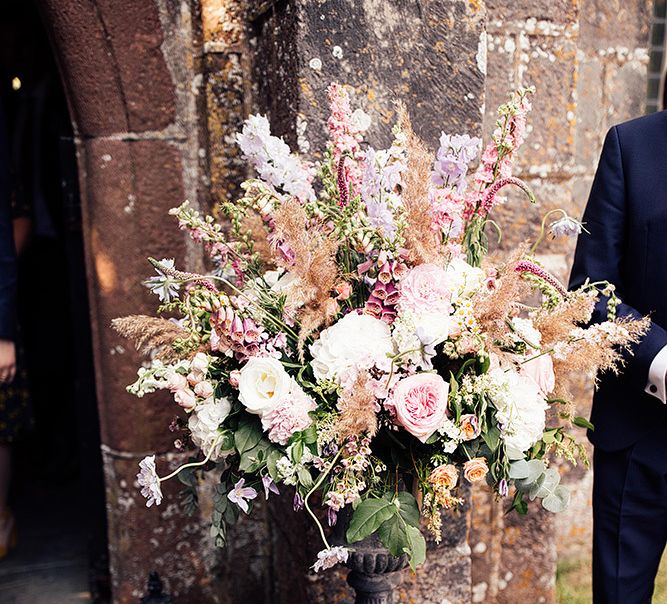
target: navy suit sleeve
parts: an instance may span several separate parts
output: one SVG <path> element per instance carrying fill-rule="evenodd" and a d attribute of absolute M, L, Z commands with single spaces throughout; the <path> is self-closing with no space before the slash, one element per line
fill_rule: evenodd
<path fill-rule="evenodd" d="M 583 220 L 589 233 L 582 233 L 578 239 L 570 281 L 570 289 L 580 287 L 589 276 L 592 281 L 607 280 L 616 286 L 618 296 L 622 302 L 616 311 L 619 316 L 641 318 L 641 314 L 631 306 L 623 302 L 625 291 L 621 268 L 624 262 L 627 210 L 621 146 L 617 128 L 613 127 L 607 134 Z M 655 356 L 667 343 L 667 331 L 653 321 L 648 333 L 633 349 L 633 354 L 627 358 L 625 375 L 637 389 L 643 391 L 647 382 L 650 365 Z M 607 298 L 602 296 L 594 311 L 593 321 L 600 322 L 607 319 Z"/>
<path fill-rule="evenodd" d="M 8 155 L 6 133 L 4 125 L 4 116 L 0 105 L 0 340 L 11 340 L 15 339 L 16 321 L 16 291 L 17 279 L 16 258 L 13 234 L 13 228 L 10 207 L 9 159 Z"/>

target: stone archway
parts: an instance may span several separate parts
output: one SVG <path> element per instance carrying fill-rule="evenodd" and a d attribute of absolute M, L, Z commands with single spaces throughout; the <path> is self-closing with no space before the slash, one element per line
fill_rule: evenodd
<path fill-rule="evenodd" d="M 210 560 L 206 556 L 207 527 L 196 518 L 184 518 L 175 503 L 159 511 L 147 510 L 134 487 L 137 461 L 150 448 L 161 454 L 173 448 L 166 429 L 174 413 L 154 400 L 138 400 L 123 391 L 141 359 L 111 331 L 110 322 L 113 317 L 154 309 L 154 302 L 138 283 L 150 270 L 143 260 L 146 255 L 177 255 L 196 266 L 197 260 L 174 231 L 166 211 L 186 198 L 199 201 L 203 170 L 199 152 L 201 132 L 197 104 L 198 64 L 196 22 L 188 3 L 77 0 L 64 3 L 53 0 L 40 0 L 40 7 L 62 75 L 76 138 L 97 389 L 106 486 L 110 562 L 115 602 L 137 602 L 150 568 L 159 571 L 179 601 L 213 601 L 202 580 L 209 575 Z M 174 455 L 165 455 L 162 463 L 175 462 Z"/>

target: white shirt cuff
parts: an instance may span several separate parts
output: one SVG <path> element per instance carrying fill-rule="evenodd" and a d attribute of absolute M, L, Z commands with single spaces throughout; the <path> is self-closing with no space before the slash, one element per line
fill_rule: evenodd
<path fill-rule="evenodd" d="M 665 379 L 667 374 L 667 346 L 664 346 L 654 358 L 650 366 L 649 371 L 648 382 L 644 391 L 665 403 L 667 403 Z"/>

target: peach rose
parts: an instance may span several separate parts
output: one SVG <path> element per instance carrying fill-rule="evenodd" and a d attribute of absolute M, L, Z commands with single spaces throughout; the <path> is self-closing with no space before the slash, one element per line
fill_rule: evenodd
<path fill-rule="evenodd" d="M 463 441 L 469 441 L 479 437 L 481 431 L 479 421 L 476 415 L 472 414 L 462 415 L 460 421 L 460 428 L 463 435 Z"/>
<path fill-rule="evenodd" d="M 453 464 L 444 464 L 434 469 L 432 473 L 429 475 L 428 480 L 434 487 L 449 490 L 456 486 L 458 479 L 458 471 Z"/>
<path fill-rule="evenodd" d="M 473 483 L 483 480 L 486 476 L 488 472 L 488 467 L 485 459 L 479 456 L 478 458 L 474 458 L 466 462 L 463 469 L 463 476 L 468 482 Z"/>
<path fill-rule="evenodd" d="M 424 443 L 442 425 L 447 413 L 449 386 L 437 373 L 420 373 L 401 379 L 395 386 L 387 405 L 394 408 L 397 424 Z"/>

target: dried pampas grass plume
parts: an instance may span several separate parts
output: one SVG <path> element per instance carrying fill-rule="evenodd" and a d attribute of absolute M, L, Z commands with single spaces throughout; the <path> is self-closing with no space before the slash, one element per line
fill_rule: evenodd
<path fill-rule="evenodd" d="M 182 356 L 173 350 L 174 341 L 188 337 L 189 332 L 169 320 L 142 315 L 133 315 L 112 320 L 112 327 L 122 336 L 130 340 L 141 353 L 146 355 L 154 353 L 156 358 L 168 362 L 177 360 Z"/>
<path fill-rule="evenodd" d="M 323 325 L 328 325 L 335 317 L 339 309 L 337 301 L 331 296 L 339 276 L 339 271 L 336 256 L 339 243 L 333 238 L 326 235 L 315 225 L 309 224 L 305 211 L 297 199 L 291 198 L 283 203 L 281 207 L 276 210 L 274 218 L 275 227 L 274 234 L 276 240 L 284 242 L 294 252 L 294 264 L 288 265 L 284 260 L 276 259 L 277 263 L 283 266 L 298 278 L 302 297 L 305 302 L 297 317 L 301 326 L 299 334 L 299 354 L 303 358 L 303 349 L 307 337 Z"/>
<path fill-rule="evenodd" d="M 428 184 L 430 180 L 433 161 L 431 155 L 423 142 L 415 135 L 405 104 L 398 102 L 398 123 L 407 140 L 407 169 L 403 172 L 402 181 L 402 197 L 405 215 L 406 225 L 404 232 L 405 246 L 410 252 L 412 260 L 417 263 L 437 262 L 441 255 L 441 248 L 437 234 L 432 227 L 432 212 Z"/>
<path fill-rule="evenodd" d="M 375 408 L 376 398 L 368 387 L 366 376 L 360 374 L 356 379 L 352 387 L 348 390 L 344 391 L 338 403 L 340 414 L 335 426 L 335 432 L 339 442 L 344 442 L 349 438 L 364 434 L 371 438 L 376 434 L 378 425 Z"/>

